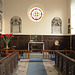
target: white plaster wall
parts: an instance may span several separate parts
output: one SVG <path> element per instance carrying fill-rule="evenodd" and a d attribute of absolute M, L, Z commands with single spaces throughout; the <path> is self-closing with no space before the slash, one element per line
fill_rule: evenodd
<path fill-rule="evenodd" d="M 71 26 L 72 30 L 71 28 L 71 34 L 75 34 L 75 0 L 71 0 Z"/>
<path fill-rule="evenodd" d="M 68 18 L 72 19 L 71 18 L 71 0 L 68 0 Z"/>
<path fill-rule="evenodd" d="M 24 35 L 30 34 L 30 35 L 34 34 L 41 35 L 51 35 L 51 22 L 54 17 L 60 17 L 62 20 L 62 34 L 67 34 L 68 30 L 68 24 L 67 22 L 69 13 L 68 12 L 68 0 L 4 0 L 4 9 L 3 7 L 4 11 L 3 9 L 4 13 L 4 24 L 3 22 L 4 26 L 4 30 L 3 33 L 10 33 L 10 21 L 13 16 L 19 16 L 22 20 L 22 33 L 19 34 L 26 34 Z M 34 22 L 31 20 L 30 19 L 27 14 L 29 9 L 36 5 L 39 6 L 44 9 L 45 13 L 45 14 L 42 20 L 38 22 Z"/>

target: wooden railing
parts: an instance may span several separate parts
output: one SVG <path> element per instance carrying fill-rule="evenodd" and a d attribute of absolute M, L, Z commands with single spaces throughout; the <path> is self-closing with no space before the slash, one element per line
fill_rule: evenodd
<path fill-rule="evenodd" d="M 51 59 L 52 57 L 53 55 L 54 57 L 55 51 L 53 50 L 44 50 L 43 53 L 43 59 Z"/>
<path fill-rule="evenodd" d="M 18 57 L 20 58 L 24 58 L 22 59 L 26 58 L 24 59 L 29 59 L 29 50 L 17 50 L 18 52 Z"/>
<path fill-rule="evenodd" d="M 55 57 L 55 51 L 58 51 L 65 54 L 69 53 L 69 50 L 44 50 L 43 53 L 43 59 L 52 59 L 50 58 Z"/>
<path fill-rule="evenodd" d="M 62 74 L 63 75 L 75 75 L 75 59 L 70 57 L 69 58 L 70 50 L 67 54 L 66 52 L 65 54 L 58 51 L 55 51 L 55 66 Z M 75 54 L 74 53 L 74 55 L 75 55 Z"/>
<path fill-rule="evenodd" d="M 18 58 L 24 58 L 22 59 L 26 58 L 24 59 L 29 59 L 29 51 L 27 50 L 8 50 L 8 54 L 9 54 L 15 51 L 18 51 Z M 1 52 L 5 54 L 6 52 L 6 50 L 1 50 L 3 51 Z"/>
<path fill-rule="evenodd" d="M 8 50 L 8 52 L 9 54 L 15 51 L 18 51 L 18 58 L 29 59 L 29 50 Z M 55 50 L 44 50 L 43 53 L 43 59 L 52 59 L 50 58 L 55 57 Z M 69 50 L 57 50 L 60 52 L 64 54 L 70 53 L 69 52 Z M 7 50 L 2 50 L 2 54 L 3 52 L 5 55 L 6 51 Z"/>
<path fill-rule="evenodd" d="M 18 52 L 16 51 L 14 52 L 9 55 L 5 57 L 1 60 L 0 61 L 0 75 L 12 75 L 13 71 L 14 71 L 18 64 Z"/>

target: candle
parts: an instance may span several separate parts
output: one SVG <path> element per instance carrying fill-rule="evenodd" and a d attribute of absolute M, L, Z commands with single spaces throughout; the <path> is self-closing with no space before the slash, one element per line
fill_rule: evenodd
<path fill-rule="evenodd" d="M 43 40 L 43 34 L 42 36 L 42 42 Z"/>
<path fill-rule="evenodd" d="M 37 33 L 35 37 L 37 38 Z"/>
<path fill-rule="evenodd" d="M 30 36 L 30 41 L 31 39 L 31 34 Z"/>

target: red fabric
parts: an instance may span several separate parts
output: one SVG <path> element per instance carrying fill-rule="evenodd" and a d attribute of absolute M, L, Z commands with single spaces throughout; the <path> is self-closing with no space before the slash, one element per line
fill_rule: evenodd
<path fill-rule="evenodd" d="M 64 49 L 67 50 L 69 49 Z"/>
<path fill-rule="evenodd" d="M 11 55 L 11 53 L 8 53 L 8 55 Z"/>

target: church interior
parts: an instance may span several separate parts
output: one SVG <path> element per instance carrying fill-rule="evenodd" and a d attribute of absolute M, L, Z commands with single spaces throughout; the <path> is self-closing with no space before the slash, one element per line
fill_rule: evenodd
<path fill-rule="evenodd" d="M 0 75 L 39 75 L 75 75 L 75 0 L 0 0 Z"/>

